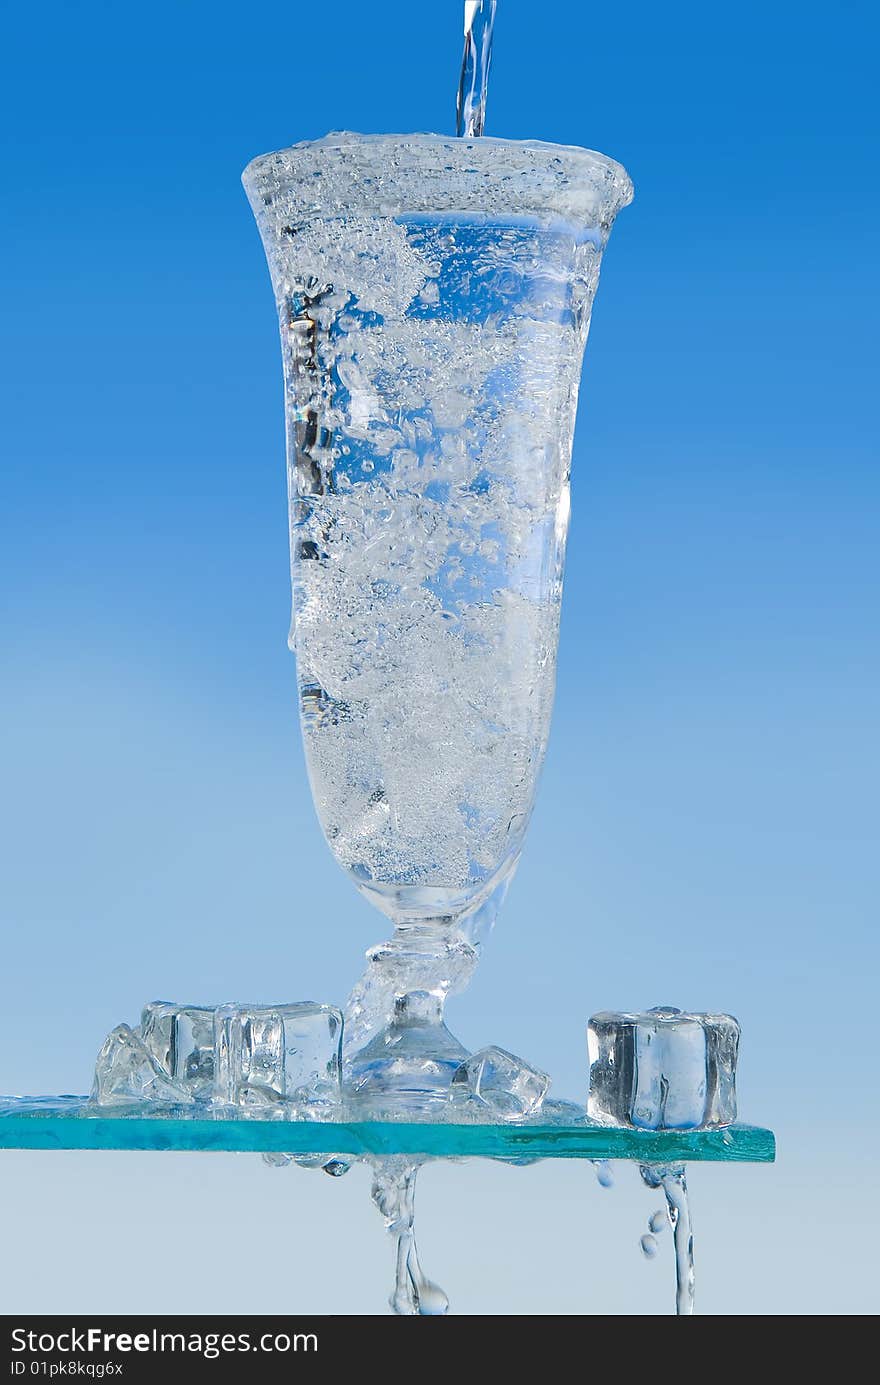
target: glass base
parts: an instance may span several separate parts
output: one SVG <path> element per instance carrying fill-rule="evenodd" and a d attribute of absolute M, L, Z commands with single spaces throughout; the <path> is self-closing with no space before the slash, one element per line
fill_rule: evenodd
<path fill-rule="evenodd" d="M 344 1101 L 354 1108 L 372 1115 L 421 1114 L 435 1111 L 448 1102 L 453 1076 L 469 1053 L 449 1030 L 443 1020 L 443 1002 L 441 996 L 425 991 L 413 991 L 398 997 L 389 1023 L 348 1061 L 343 1092 Z"/>

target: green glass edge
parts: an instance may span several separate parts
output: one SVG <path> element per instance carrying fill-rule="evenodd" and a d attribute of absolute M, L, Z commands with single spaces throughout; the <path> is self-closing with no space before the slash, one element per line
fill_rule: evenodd
<path fill-rule="evenodd" d="M 499 1126 L 364 1121 L 347 1123 L 184 1118 L 88 1117 L 75 1114 L 0 1114 L 0 1148 L 43 1150 L 123 1150 L 261 1152 L 363 1156 L 400 1154 L 436 1157 L 483 1157 L 514 1161 L 546 1158 L 625 1159 L 652 1162 L 675 1161 L 774 1162 L 776 1141 L 771 1130 L 739 1124 L 719 1130 L 653 1132 L 591 1125 Z"/>

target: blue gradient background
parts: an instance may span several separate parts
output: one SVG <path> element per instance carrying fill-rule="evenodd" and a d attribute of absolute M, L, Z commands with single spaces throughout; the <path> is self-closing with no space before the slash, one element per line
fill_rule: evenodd
<path fill-rule="evenodd" d="M 876 1312 L 877 1197 L 868 1158 L 879 1134 L 876 1098 L 878 607 L 876 420 L 877 138 L 869 6 L 743 3 L 735 12 L 686 1 L 671 11 L 639 1 L 608 13 L 560 0 L 543 40 L 529 29 L 530 4 L 501 0 L 489 116 L 491 133 L 585 144 L 620 158 L 637 186 L 607 252 L 582 389 L 557 704 L 549 757 L 522 866 L 472 989 L 450 1007 L 453 1026 L 472 1047 L 494 1040 L 551 1069 L 559 1095 L 585 1090 L 584 1020 L 592 1009 L 668 1004 L 733 1010 L 742 1020 L 741 1113 L 779 1132 L 777 1167 L 693 1169 L 699 1308 L 713 1314 Z M 2 258 L 2 706 L 0 1091 L 83 1090 L 103 1034 L 149 999 L 341 999 L 385 924 L 349 887 L 323 844 L 311 806 L 296 725 L 293 662 L 286 648 L 288 574 L 279 356 L 268 274 L 238 177 L 252 155 L 336 128 L 449 130 L 460 45 L 460 4 L 387 6 L 194 3 L 4 7 Z M 4 1311 L 382 1311 L 391 1261 L 360 1170 L 340 1182 L 235 1157 L 7 1154 L 1 1307 Z M 597 1189 L 586 1166 L 429 1168 L 420 1197 L 424 1260 L 462 1313 L 667 1313 L 672 1263 L 642 1263 L 636 1244 L 653 1201 L 624 1167 L 613 1193 Z M 204 1274 L 185 1275 L 199 1237 Z"/>

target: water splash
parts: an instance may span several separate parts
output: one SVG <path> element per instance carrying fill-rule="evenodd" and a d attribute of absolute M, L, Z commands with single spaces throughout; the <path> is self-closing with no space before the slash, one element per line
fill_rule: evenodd
<path fill-rule="evenodd" d="M 692 1231 L 685 1170 L 683 1165 L 665 1174 L 662 1184 L 667 1201 L 669 1219 L 673 1230 L 676 1264 L 676 1314 L 681 1315 L 692 1315 L 694 1311 L 694 1299 L 695 1279 Z"/>
<path fill-rule="evenodd" d="M 399 1315 L 445 1316 L 449 1308 L 448 1298 L 441 1288 L 426 1278 L 420 1266 L 414 1232 L 414 1199 L 416 1178 L 420 1165 L 401 1158 L 373 1160 L 372 1200 L 385 1220 L 387 1230 L 395 1239 L 395 1286 L 389 1302 L 393 1312 Z"/>
<path fill-rule="evenodd" d="M 667 1204 L 666 1216 L 673 1232 L 676 1267 L 676 1315 L 694 1315 L 695 1274 L 693 1248 L 693 1236 L 688 1197 L 685 1167 L 681 1165 L 651 1165 L 640 1165 L 640 1174 L 646 1186 L 653 1189 L 662 1188 Z M 641 1246 L 644 1253 L 650 1257 L 654 1254 L 654 1250 L 646 1250 L 645 1241 L 654 1239 L 653 1234 L 641 1238 Z M 659 1226 L 663 1213 L 654 1213 L 650 1219 L 651 1233 L 655 1230 L 655 1221 Z"/>
<path fill-rule="evenodd" d="M 484 132 L 486 103 L 496 9 L 496 0 L 464 0 L 464 48 L 456 111 L 456 135 L 470 138 L 482 136 Z"/>

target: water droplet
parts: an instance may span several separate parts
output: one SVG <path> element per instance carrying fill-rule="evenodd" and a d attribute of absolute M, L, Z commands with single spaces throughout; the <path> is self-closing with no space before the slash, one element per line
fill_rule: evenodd
<path fill-rule="evenodd" d="M 372 473 L 374 469 L 374 462 L 368 459 L 363 461 L 362 466 L 362 470 L 366 473 Z"/>
<path fill-rule="evenodd" d="M 605 1160 L 595 1160 L 594 1165 L 597 1181 L 602 1188 L 609 1188 L 614 1186 L 614 1175 L 609 1163 Z"/>
<path fill-rule="evenodd" d="M 444 1291 L 437 1285 L 425 1279 L 421 1279 L 418 1283 L 417 1288 L 418 1314 L 422 1316 L 433 1316 L 446 1315 L 449 1310 L 449 1300 Z"/>
<path fill-rule="evenodd" d="M 657 1254 L 658 1248 L 658 1244 L 654 1236 L 650 1234 L 645 1234 L 640 1239 L 640 1247 L 643 1254 L 646 1258 L 651 1259 Z"/>
<path fill-rule="evenodd" d="M 291 1162 L 290 1156 L 284 1153 L 268 1151 L 263 1153 L 262 1157 L 265 1164 L 271 1167 L 283 1167 L 287 1165 Z"/>
<path fill-rule="evenodd" d="M 351 1163 L 338 1159 L 333 1159 L 323 1165 L 323 1171 L 328 1175 L 335 1178 L 342 1176 L 348 1172 L 351 1166 Z"/>
<path fill-rule="evenodd" d="M 668 1216 L 665 1209 L 659 1209 L 652 1214 L 648 1223 L 650 1232 L 657 1234 L 661 1233 L 665 1229 L 668 1224 Z"/>

